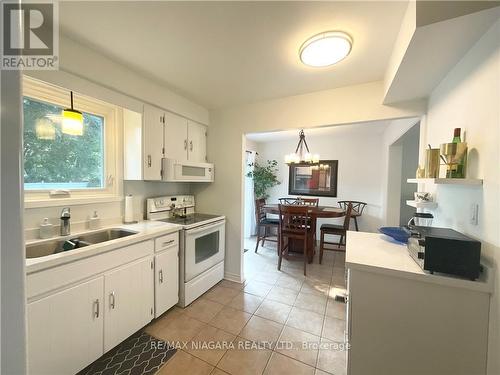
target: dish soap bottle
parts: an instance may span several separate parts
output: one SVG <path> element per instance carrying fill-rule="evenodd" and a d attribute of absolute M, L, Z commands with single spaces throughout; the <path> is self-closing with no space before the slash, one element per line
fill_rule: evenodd
<path fill-rule="evenodd" d="M 50 223 L 48 218 L 44 218 L 42 223 L 40 225 L 40 237 L 41 239 L 45 239 L 53 237 L 53 224 Z"/>
<path fill-rule="evenodd" d="M 94 211 L 94 213 L 92 217 L 90 217 L 89 222 L 89 229 L 94 230 L 94 229 L 98 229 L 100 226 L 100 219 L 97 214 L 97 211 Z"/>

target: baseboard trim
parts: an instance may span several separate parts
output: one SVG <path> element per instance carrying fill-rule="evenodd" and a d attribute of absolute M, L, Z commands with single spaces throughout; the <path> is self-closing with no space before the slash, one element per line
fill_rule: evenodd
<path fill-rule="evenodd" d="M 230 281 L 243 284 L 242 283 L 244 282 L 244 278 L 240 275 L 232 273 L 226 272 L 224 274 L 224 279 Z"/>

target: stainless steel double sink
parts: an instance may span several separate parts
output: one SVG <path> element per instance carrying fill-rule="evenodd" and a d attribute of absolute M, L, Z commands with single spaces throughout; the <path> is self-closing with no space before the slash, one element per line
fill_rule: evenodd
<path fill-rule="evenodd" d="M 64 239 L 55 239 L 50 241 L 39 243 L 30 244 L 26 246 L 26 258 L 37 258 L 61 252 L 69 251 L 80 248 L 104 242 L 137 234 L 139 232 L 118 228 L 111 228 L 95 232 L 86 233 L 72 237 L 71 236 Z"/>

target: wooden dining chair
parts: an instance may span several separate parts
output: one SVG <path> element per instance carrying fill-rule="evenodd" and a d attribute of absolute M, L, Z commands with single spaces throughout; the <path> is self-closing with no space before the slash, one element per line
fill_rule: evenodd
<path fill-rule="evenodd" d="M 297 198 L 292 198 L 294 197 L 288 198 L 289 197 L 285 198 L 279 198 L 279 204 L 286 205 L 296 205 L 297 203 Z"/>
<path fill-rule="evenodd" d="M 306 275 L 306 267 L 308 259 L 307 247 L 308 243 L 308 234 L 310 229 L 309 222 L 309 209 L 307 206 L 293 205 L 285 205 L 279 204 L 279 251 L 278 270 L 281 270 L 281 266 L 283 255 L 287 252 L 290 239 L 299 240 L 303 241 L 303 251 L 304 275 Z"/>
<path fill-rule="evenodd" d="M 349 229 L 349 225 L 351 217 L 352 208 L 352 204 L 348 203 L 343 225 L 327 224 L 322 224 L 320 230 L 320 246 L 319 263 L 322 264 L 323 250 L 344 251 L 346 250 L 339 250 L 344 237 L 346 237 L 346 234 Z M 333 248 L 329 249 L 325 248 L 325 244 L 335 245 L 336 243 L 324 241 L 325 234 L 341 236 L 338 243 L 338 250 Z"/>
<path fill-rule="evenodd" d="M 339 201 L 338 203 L 340 207 L 346 211 L 348 205 L 350 202 L 352 206 L 352 210 L 351 217 L 354 221 L 356 231 L 359 231 L 358 226 L 357 218 L 361 216 L 365 207 L 368 203 L 357 201 Z"/>
<path fill-rule="evenodd" d="M 279 247 L 279 219 L 274 219 L 268 218 L 266 213 L 263 208 L 266 203 L 265 199 L 261 198 L 255 201 L 256 222 L 257 230 L 257 241 L 255 249 L 256 254 L 259 246 L 259 242 L 262 241 L 262 246 L 264 246 L 266 240 L 269 241 L 278 243 L 278 249 Z M 276 230 L 277 239 L 268 238 L 272 230 Z"/>
<path fill-rule="evenodd" d="M 304 198 L 300 197 L 295 201 L 297 202 L 296 204 L 309 206 L 314 207 L 318 207 L 319 203 L 319 198 Z"/>

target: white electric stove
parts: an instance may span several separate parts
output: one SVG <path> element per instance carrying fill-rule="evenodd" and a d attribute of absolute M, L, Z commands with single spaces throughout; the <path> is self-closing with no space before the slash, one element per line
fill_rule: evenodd
<path fill-rule="evenodd" d="M 179 298 L 179 305 L 183 307 L 187 306 L 217 283 L 224 277 L 225 236 L 225 216 L 206 214 L 195 212 L 195 201 L 193 195 L 180 195 L 176 196 L 166 196 L 147 199 L 147 220 L 157 220 L 180 225 L 184 228 L 180 231 Z"/>

